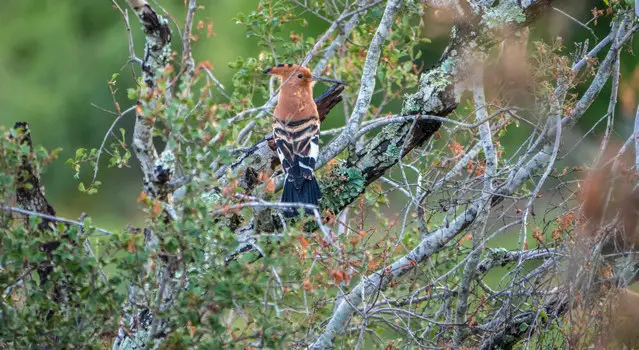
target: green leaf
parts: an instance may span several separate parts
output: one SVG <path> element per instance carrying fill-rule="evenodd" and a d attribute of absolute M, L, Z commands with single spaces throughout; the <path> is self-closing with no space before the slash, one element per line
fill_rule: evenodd
<path fill-rule="evenodd" d="M 540 312 L 540 317 L 543 321 L 547 321 L 548 320 L 548 316 L 545 310 L 546 309 L 542 309 Z"/>
<path fill-rule="evenodd" d="M 78 148 L 75 153 L 75 159 L 77 160 L 82 158 L 86 153 L 86 149 L 84 148 Z"/>
<path fill-rule="evenodd" d="M 128 88 L 127 91 L 127 97 L 131 100 L 136 100 L 138 97 L 138 90 L 133 88 Z"/>

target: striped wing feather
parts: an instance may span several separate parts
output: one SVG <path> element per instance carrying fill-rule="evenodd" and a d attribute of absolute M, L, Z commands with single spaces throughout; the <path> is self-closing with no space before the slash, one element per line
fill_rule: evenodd
<path fill-rule="evenodd" d="M 319 117 L 311 117 L 306 119 L 294 121 L 287 121 L 276 118 L 274 125 L 274 137 L 278 156 L 289 181 L 293 181 L 297 189 L 301 188 L 302 183 L 306 179 L 310 180 L 314 177 L 313 173 L 318 155 L 319 151 Z"/>

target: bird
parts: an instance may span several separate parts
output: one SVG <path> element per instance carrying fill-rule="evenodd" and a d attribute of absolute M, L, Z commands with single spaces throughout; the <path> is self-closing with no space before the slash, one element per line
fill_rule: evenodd
<path fill-rule="evenodd" d="M 336 84 L 344 84 L 344 82 L 327 78 L 314 76 L 311 70 L 304 66 L 289 63 L 281 64 L 267 69 L 262 73 L 274 76 L 280 79 L 281 87 L 277 104 L 274 111 L 273 134 L 278 157 L 285 175 L 281 199 L 281 203 L 300 203 L 318 206 L 322 195 L 314 171 L 319 153 L 320 121 L 317 107 L 314 101 L 312 87 L 314 81 L 324 81 Z M 283 210 L 283 215 L 289 218 L 297 216 L 298 211 L 292 207 Z M 306 208 L 305 213 L 312 214 L 313 210 Z"/>

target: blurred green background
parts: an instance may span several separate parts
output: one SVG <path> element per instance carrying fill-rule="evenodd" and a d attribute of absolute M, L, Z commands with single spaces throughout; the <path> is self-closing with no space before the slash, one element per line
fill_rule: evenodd
<path fill-rule="evenodd" d="M 63 163 L 73 157 L 76 148 L 98 148 L 114 117 L 92 106 L 92 104 L 114 111 L 113 102 L 107 84 L 113 73 L 120 72 L 117 97 L 124 110 L 133 103 L 126 98 L 126 88 L 134 86 L 127 63 L 128 47 L 123 19 L 110 0 L 79 1 L 75 0 L 0 0 L 0 124 L 10 128 L 16 121 L 29 121 L 35 141 L 49 149 L 63 147 L 61 157 L 45 169 L 43 180 L 50 200 L 61 216 L 75 218 L 86 211 L 99 226 L 112 229 L 138 223 L 141 217 L 136 201 L 141 189 L 141 179 L 136 158 L 130 161 L 131 168 L 111 169 L 106 167 L 107 157 L 103 157 L 98 178 L 104 184 L 97 195 L 87 195 L 77 192 L 78 181 L 73 178 L 73 171 Z M 239 56 L 258 56 L 260 49 L 251 38 L 247 40 L 245 28 L 234 23 L 233 17 L 239 12 L 250 12 L 257 7 L 258 0 L 202 0 L 203 10 L 199 11 L 196 20 L 212 21 L 215 35 L 207 39 L 204 34 L 195 45 L 195 61 L 210 61 L 218 78 L 228 89 L 233 72 L 227 64 Z M 533 29 L 534 37 L 548 39 L 559 35 L 563 37 L 568 49 L 572 50 L 572 41 L 590 37 L 589 33 L 560 13 L 554 11 Z M 626 52 L 622 67 L 624 81 L 620 93 L 621 99 L 618 131 L 623 137 L 627 136 L 636 104 L 633 77 L 636 59 Z M 424 48 L 426 68 L 436 62 L 446 44 L 448 29 L 435 22 L 431 27 L 427 20 L 424 34 L 432 38 L 433 43 Z M 556 6 L 583 20 L 589 20 L 592 7 L 604 7 L 602 0 L 558 1 Z M 584 131 L 603 115 L 607 107 L 609 90 L 602 94 L 582 124 Z M 184 16 L 184 0 L 158 0 L 181 26 Z M 310 26 L 298 30 L 315 37 L 327 27 L 327 23 L 305 12 Z M 129 13 L 138 56 L 142 55 L 143 34 L 136 18 Z M 118 124 L 126 129 L 129 143 L 134 119 L 132 113 Z M 601 39 L 605 36 L 609 20 L 603 18 L 596 31 Z M 87 183 L 93 172 L 85 166 L 81 179 Z M 179 51 L 180 40 L 174 35 L 173 47 Z M 124 0 L 118 0 L 121 7 L 126 8 Z"/>
<path fill-rule="evenodd" d="M 95 108 L 92 104 L 111 110 L 115 109 L 107 83 L 114 72 L 120 72 L 118 100 L 124 110 L 134 103 L 126 97 L 126 89 L 135 86 L 127 64 L 128 46 L 123 19 L 110 0 L 86 1 L 64 0 L 1 0 L 0 5 L 0 110 L 0 124 L 10 128 L 16 121 L 29 121 L 35 142 L 49 149 L 62 147 L 63 151 L 59 159 L 46 169 L 43 178 L 48 197 L 61 216 L 74 218 L 85 212 L 93 216 L 99 225 L 115 229 L 137 221 L 139 212 L 136 199 L 141 190 L 141 179 L 137 159 L 131 159 L 130 168 L 107 168 L 108 154 L 102 157 L 98 179 L 104 184 L 97 195 L 87 195 L 77 192 L 78 181 L 73 178 L 73 170 L 64 164 L 67 159 L 72 158 L 76 148 L 98 148 L 115 116 Z M 234 24 L 232 17 L 240 11 L 250 11 L 256 7 L 257 1 L 200 1 L 206 8 L 198 13 L 197 19 L 212 21 L 216 35 L 195 44 L 196 60 L 210 60 L 218 78 L 228 86 L 233 73 L 227 64 L 238 56 L 256 55 L 256 45 L 245 38 L 245 29 Z M 142 56 L 144 39 L 140 24 L 130 9 L 129 16 L 138 57 Z M 184 15 L 184 0 L 159 2 L 182 26 Z M 127 141 L 131 138 L 134 116 L 130 114 L 117 125 L 127 130 Z M 80 178 L 87 184 L 93 172 L 85 166 Z M 181 43 L 178 35 L 174 33 L 173 48 L 179 50 Z M 119 0 L 121 8 L 128 8 L 125 1 Z"/>

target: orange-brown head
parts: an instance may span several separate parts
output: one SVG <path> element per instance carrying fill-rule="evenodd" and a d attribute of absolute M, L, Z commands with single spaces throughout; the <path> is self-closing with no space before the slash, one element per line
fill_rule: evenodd
<path fill-rule="evenodd" d="M 282 84 L 278 101 L 274 114 L 276 118 L 294 121 L 314 116 L 317 117 L 318 113 L 313 97 L 312 86 L 314 80 L 323 81 L 327 81 L 335 83 L 344 84 L 343 82 L 314 76 L 309 68 L 295 64 L 280 64 L 274 67 L 266 69 L 263 73 L 277 76 Z"/>

